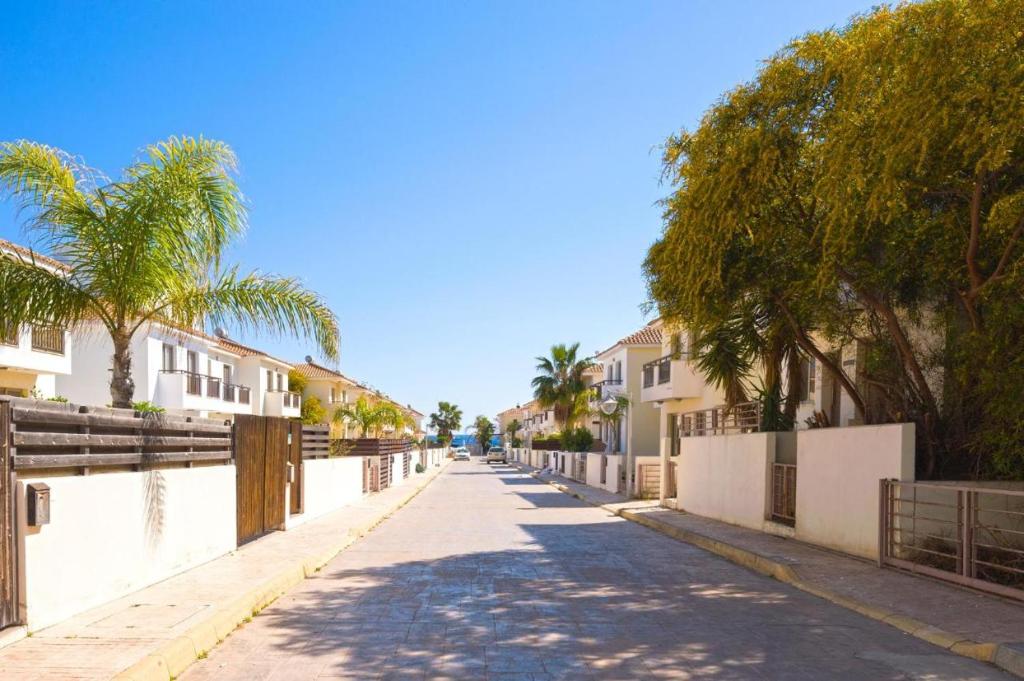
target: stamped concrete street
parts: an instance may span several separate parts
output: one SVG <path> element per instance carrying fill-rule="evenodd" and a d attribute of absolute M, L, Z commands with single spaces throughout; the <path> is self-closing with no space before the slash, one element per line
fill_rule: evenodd
<path fill-rule="evenodd" d="M 394 516 L 246 624 L 183 675 L 187 681 L 274 679 L 530 679 L 889 679 L 972 680 L 1011 678 L 993 667 L 955 655 L 879 623 L 585 504 L 509 466 L 488 466 L 477 460 L 455 463 Z"/>

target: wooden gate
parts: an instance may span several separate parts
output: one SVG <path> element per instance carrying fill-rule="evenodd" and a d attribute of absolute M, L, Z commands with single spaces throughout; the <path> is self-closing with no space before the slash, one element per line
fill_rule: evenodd
<path fill-rule="evenodd" d="M 270 531 L 284 528 L 287 466 L 289 455 L 288 435 L 291 431 L 290 421 L 283 418 L 246 415 L 236 415 L 234 429 L 234 445 L 236 469 L 237 538 L 239 546 Z"/>
<path fill-rule="evenodd" d="M 11 416 L 9 403 L 0 401 L 0 629 L 18 623 L 17 600 L 17 577 L 15 553 L 14 498 L 15 476 L 10 447 L 10 430 Z"/>
<path fill-rule="evenodd" d="M 303 487 L 303 477 L 304 473 L 303 460 L 303 424 L 298 421 L 293 421 L 289 423 L 290 432 L 289 437 L 289 462 L 293 465 L 294 477 L 289 489 L 290 493 L 289 506 L 289 512 L 293 515 L 301 514 L 304 510 Z"/>
<path fill-rule="evenodd" d="M 643 464 L 639 465 L 638 487 L 636 491 L 636 496 L 645 499 L 656 499 L 660 496 L 661 465 L 660 464 Z"/>

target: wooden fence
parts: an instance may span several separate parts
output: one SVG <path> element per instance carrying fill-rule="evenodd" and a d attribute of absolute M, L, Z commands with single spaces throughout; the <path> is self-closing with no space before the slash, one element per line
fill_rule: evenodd
<path fill-rule="evenodd" d="M 130 467 L 136 469 L 154 465 L 226 462 L 233 458 L 232 427 L 228 422 L 172 415 L 137 412 L 131 410 L 89 407 L 19 398 L 2 398 L 2 402 L 9 411 L 9 424 L 3 436 L 7 440 L 15 471 L 50 469 L 76 469 L 85 475 L 94 467 Z"/>
<path fill-rule="evenodd" d="M 302 425 L 302 454 L 303 458 L 326 458 L 330 456 L 330 442 L 329 433 L 330 427 L 326 424 L 321 424 L 317 425 Z"/>

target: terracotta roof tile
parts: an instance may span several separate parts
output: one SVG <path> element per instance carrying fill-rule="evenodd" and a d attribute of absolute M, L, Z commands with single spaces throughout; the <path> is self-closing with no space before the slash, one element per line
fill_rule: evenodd
<path fill-rule="evenodd" d="M 290 362 L 280 359 L 260 350 L 246 346 L 231 339 L 219 336 L 214 338 L 218 346 L 228 351 L 243 357 L 257 356 L 266 358 L 287 366 L 293 366 Z"/>
<path fill-rule="evenodd" d="M 659 320 L 654 320 L 643 328 L 622 338 L 598 354 L 598 356 L 620 345 L 660 345 L 662 341 L 662 331 L 659 325 L 655 325 Z"/>
<path fill-rule="evenodd" d="M 0 252 L 7 252 L 17 255 L 26 260 L 30 261 L 34 260 L 39 263 L 55 269 L 66 270 L 68 269 L 65 264 L 51 257 L 47 256 L 28 248 L 0 238 Z"/>

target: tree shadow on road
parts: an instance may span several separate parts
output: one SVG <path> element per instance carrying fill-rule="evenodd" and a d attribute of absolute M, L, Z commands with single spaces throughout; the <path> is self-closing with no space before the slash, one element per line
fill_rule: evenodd
<path fill-rule="evenodd" d="M 595 514 L 568 524 L 559 499 L 585 505 L 557 492 L 535 492 L 537 480 L 520 478 L 519 495 L 539 512 L 516 526 L 515 550 L 457 552 L 459 542 L 423 538 L 422 552 L 435 558 L 397 562 L 388 547 L 406 541 L 406 535 L 384 524 L 379 541 L 340 555 L 322 571 L 271 606 L 186 675 L 186 680 L 270 678 L 395 679 L 521 680 L 744 679 L 926 679 L 935 680 L 1008 678 L 913 638 L 621 519 Z"/>

